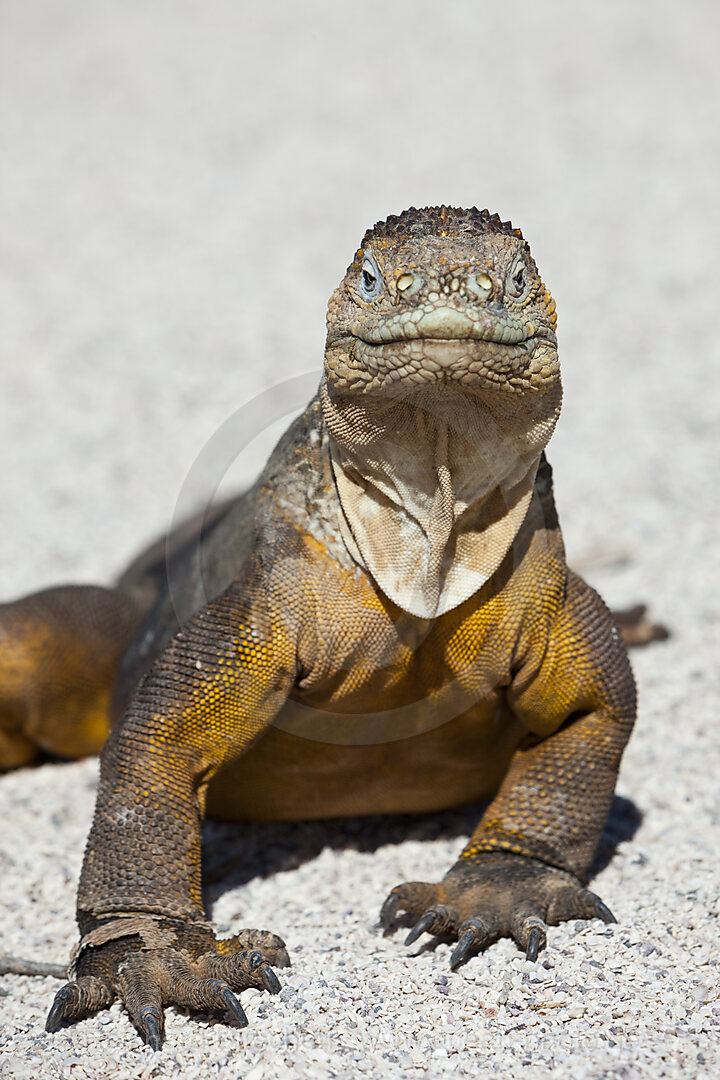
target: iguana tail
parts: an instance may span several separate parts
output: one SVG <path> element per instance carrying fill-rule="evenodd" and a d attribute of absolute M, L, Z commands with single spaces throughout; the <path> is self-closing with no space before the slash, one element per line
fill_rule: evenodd
<path fill-rule="evenodd" d="M 113 589 L 86 585 L 65 585 L 44 590 L 0 606 L 0 771 L 26 765 L 45 754 L 72 759 L 99 752 L 111 726 L 119 718 L 128 699 L 157 650 L 177 626 L 171 598 L 166 597 L 168 566 L 182 561 L 229 508 L 230 502 L 221 502 L 188 519 L 140 553 L 125 570 Z M 140 644 L 128 654 L 129 647 L 147 620 L 160 624 L 156 645 L 145 656 Z M 163 612 L 157 613 L 155 604 L 164 602 Z"/>
<path fill-rule="evenodd" d="M 100 751 L 109 729 L 108 711 L 114 678 L 119 663 L 153 597 L 149 590 L 75 585 L 66 585 L 37 592 L 14 602 L 0 605 L 0 770 L 28 764 L 44 753 L 73 759 Z"/>

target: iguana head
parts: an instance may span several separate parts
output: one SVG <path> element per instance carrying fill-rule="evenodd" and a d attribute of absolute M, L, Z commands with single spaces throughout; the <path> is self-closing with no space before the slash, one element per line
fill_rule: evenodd
<path fill-rule="evenodd" d="M 484 211 L 442 207 L 406 211 L 368 230 L 344 278 L 329 302 L 325 367 L 320 396 L 340 506 L 340 528 L 349 552 L 400 609 L 430 619 L 460 604 L 485 583 L 502 562 L 528 511 L 539 458 L 554 429 L 562 398 L 555 332 L 555 307 L 519 230 Z"/>
<path fill-rule="evenodd" d="M 466 388 L 522 390 L 542 389 L 558 379 L 555 304 L 541 280 L 527 244 L 519 231 L 486 210 L 441 207 L 410 209 L 379 223 L 367 232 L 340 285 L 331 298 L 327 318 L 326 374 L 331 386 L 339 390 L 400 392 L 440 382 Z"/>

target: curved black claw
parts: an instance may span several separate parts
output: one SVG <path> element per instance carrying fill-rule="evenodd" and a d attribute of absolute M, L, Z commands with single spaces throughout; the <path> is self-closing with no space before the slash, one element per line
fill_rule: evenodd
<path fill-rule="evenodd" d="M 162 1047 L 163 1040 L 159 1021 L 157 1016 L 154 1011 L 149 1011 L 143 1016 L 141 1028 L 141 1031 L 147 1044 L 155 1051 L 159 1051 Z"/>
<path fill-rule="evenodd" d="M 435 923 L 436 916 L 435 912 L 431 910 L 424 913 L 410 931 L 406 937 L 404 943 L 406 946 L 410 945 L 414 942 Z"/>
<path fill-rule="evenodd" d="M 608 924 L 616 923 L 617 921 L 615 917 L 611 911 L 603 901 L 597 898 L 595 905 L 595 913 L 598 918 L 602 919 L 602 921 Z"/>
<path fill-rule="evenodd" d="M 450 957 L 450 966 L 453 970 L 467 958 L 471 950 L 478 951 L 490 943 L 491 935 L 488 927 L 478 915 L 466 920 L 459 928 L 459 939 Z"/>
<path fill-rule="evenodd" d="M 272 994 L 276 994 L 281 990 L 281 985 L 274 971 L 268 966 L 266 958 L 261 951 L 255 950 L 249 955 L 249 967 L 253 970 L 260 968 L 259 975 L 265 989 Z"/>
<path fill-rule="evenodd" d="M 532 962 L 536 962 L 541 944 L 541 931 L 538 926 L 534 926 L 530 929 L 526 951 L 526 959 Z"/>
<path fill-rule="evenodd" d="M 280 992 L 281 986 L 280 982 L 272 968 L 265 966 L 260 971 L 260 977 L 266 990 L 272 994 L 276 994 Z"/>
<path fill-rule="evenodd" d="M 52 1005 L 47 1017 L 45 1028 L 46 1032 L 53 1033 L 57 1031 L 60 1027 L 64 1018 L 66 1005 L 75 999 L 75 993 L 72 986 L 66 985 L 59 989 L 56 994 Z"/>
<path fill-rule="evenodd" d="M 476 939 L 476 933 L 474 929 L 468 928 L 462 935 L 452 953 L 450 959 L 450 966 L 453 970 L 464 961 Z"/>
<path fill-rule="evenodd" d="M 229 1012 L 233 1015 L 241 1027 L 248 1027 L 248 1019 L 245 1012 L 236 996 L 228 986 L 221 990 L 221 995 Z"/>

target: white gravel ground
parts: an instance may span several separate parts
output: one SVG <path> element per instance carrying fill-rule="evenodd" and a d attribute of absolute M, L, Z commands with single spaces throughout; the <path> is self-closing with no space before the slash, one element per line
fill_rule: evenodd
<path fill-rule="evenodd" d="M 297 1078 L 366 1077 L 645 1078 L 718 1076 L 718 723 L 720 389 L 717 340 L 719 13 L 715 0 L 600 4 L 401 0 L 355 4 L 157 0 L 30 0 L 0 5 L 0 134 L 3 150 L 0 216 L 0 498 L 0 594 L 5 598 L 61 580 L 108 580 L 142 542 L 165 527 L 197 454 L 232 411 L 292 375 L 320 368 L 325 303 L 368 223 L 413 203 L 486 204 L 521 224 L 558 303 L 567 406 L 550 452 L 569 554 L 614 605 L 645 598 L 674 631 L 670 641 L 634 656 L 642 706 L 593 886 L 617 914 L 619 925 L 570 924 L 554 929 L 539 964 L 529 964 L 505 941 L 450 976 L 447 945 L 404 947 L 373 929 L 379 903 L 396 881 L 444 874 L 474 822 L 467 809 L 432 818 L 208 830 L 209 902 L 218 926 L 268 926 L 286 937 L 294 958 L 279 999 L 244 993 L 250 1024 L 243 1032 L 218 1018 L 191 1019 L 169 1009 L 167 1046 L 158 1055 L 143 1047 L 120 1007 L 48 1037 L 42 1025 L 57 982 L 8 976 L 0 979 L 0 1075 L 18 1078 Z M 0 949 L 44 960 L 64 960 L 74 939 L 74 889 L 93 802 L 97 765 L 94 760 L 19 771 L 0 780 Z M 253 444 L 232 473 L 241 482 L 260 465 L 273 433 Z"/>

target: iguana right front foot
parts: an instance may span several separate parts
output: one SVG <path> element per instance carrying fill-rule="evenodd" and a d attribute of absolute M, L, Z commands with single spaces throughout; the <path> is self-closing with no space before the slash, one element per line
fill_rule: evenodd
<path fill-rule="evenodd" d="M 156 1050 L 161 1048 L 164 1035 L 164 1006 L 171 1004 L 192 1010 L 228 1010 L 243 1028 L 247 1023 L 247 1018 L 236 994 L 252 986 L 274 994 L 280 991 L 280 983 L 271 965 L 288 966 L 290 962 L 283 940 L 268 931 L 244 930 L 230 939 L 217 939 L 209 926 L 190 924 L 174 919 L 159 919 L 141 915 L 134 921 L 151 925 L 151 930 L 113 938 L 101 944 L 89 944 L 82 949 L 76 964 L 77 976 L 57 992 L 46 1022 L 47 1032 L 57 1031 L 63 1021 L 83 1019 L 110 1005 L 117 997 L 122 1000 L 134 1024 L 147 1044 Z M 98 925 L 89 937 L 102 937 L 105 928 L 121 920 L 112 920 Z M 150 934 L 158 944 L 154 947 L 147 947 Z"/>
<path fill-rule="evenodd" d="M 608 924 L 616 919 L 600 898 L 588 889 L 572 874 L 532 858 L 504 851 L 481 851 L 477 856 L 462 856 L 440 883 L 406 882 L 395 887 L 386 899 L 380 914 L 380 922 L 387 933 L 402 910 L 416 920 L 405 941 L 406 946 L 412 944 L 424 933 L 447 935 L 457 940 L 449 961 L 453 969 L 501 937 L 511 937 L 529 960 L 534 961 L 546 944 L 547 926 L 570 920 L 599 918 Z"/>

